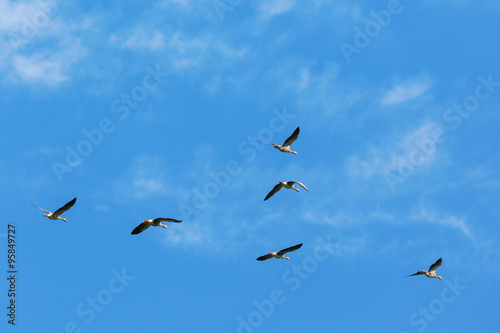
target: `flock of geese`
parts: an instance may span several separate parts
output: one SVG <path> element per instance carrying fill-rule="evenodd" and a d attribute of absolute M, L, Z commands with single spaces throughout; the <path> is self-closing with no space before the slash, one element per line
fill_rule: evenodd
<path fill-rule="evenodd" d="M 171 218 L 156 218 L 154 219 L 146 219 L 140 224 L 132 230 L 131 234 L 134 235 L 141 233 L 151 226 L 160 227 L 167 229 L 169 228 L 160 222 L 168 222 L 179 223 L 183 221 Z M 308 191 L 307 187 L 303 184 L 297 181 L 279 181 L 277 185 L 268 193 L 264 199 L 264 202 L 273 196 L 284 187 L 286 189 L 292 189 L 300 193 L 300 190 L 294 186 L 297 184 L 307 191 Z M 300 129 L 298 126 L 290 137 L 286 139 L 283 145 L 261 142 L 261 143 L 270 145 L 282 152 L 298 155 L 296 151 L 291 150 L 291 144 L 299 137 Z M 31 204 L 36 208 L 45 212 L 44 216 L 52 220 L 61 220 L 68 222 L 65 218 L 61 217 L 61 215 L 72 207 L 76 202 L 76 197 L 53 213 Z M 258 261 L 263 261 L 273 258 L 290 260 L 290 258 L 284 255 L 298 249 L 303 245 L 302 243 L 283 249 L 277 252 L 271 252 L 257 258 Z M 408 276 L 424 275 L 430 278 L 438 278 L 442 280 L 443 278 L 435 273 L 437 269 L 442 263 L 442 259 L 440 257 L 435 263 L 431 265 L 428 271 L 422 270 Z"/>

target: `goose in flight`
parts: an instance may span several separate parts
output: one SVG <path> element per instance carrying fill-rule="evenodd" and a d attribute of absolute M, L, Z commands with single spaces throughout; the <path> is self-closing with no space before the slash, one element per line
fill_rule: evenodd
<path fill-rule="evenodd" d="M 442 260 L 440 257 L 435 263 L 430 266 L 429 271 L 421 270 L 414 274 L 408 276 L 422 275 L 423 274 L 428 277 L 431 278 L 438 278 L 442 280 L 443 279 L 442 277 L 437 275 L 436 272 L 437 268 L 442 264 Z"/>
<path fill-rule="evenodd" d="M 297 151 L 292 151 L 290 147 L 292 144 L 298 137 L 300 130 L 298 126 L 296 129 L 290 137 L 286 139 L 283 145 L 268 143 L 260 141 L 261 143 L 266 144 L 273 145 L 273 147 L 281 151 L 281 152 L 292 153 L 296 155 L 298 155 Z"/>
<path fill-rule="evenodd" d="M 66 222 L 69 222 L 64 218 L 60 216 L 60 215 L 68 210 L 74 205 L 76 201 L 76 197 L 67 203 L 62 207 L 58 209 L 53 213 L 51 212 L 38 207 L 33 204 L 32 205 L 36 208 L 45 212 L 47 213 L 42 215 L 52 220 L 62 220 Z"/>
<path fill-rule="evenodd" d="M 257 260 L 262 261 L 273 258 L 290 260 L 290 258 L 285 256 L 286 253 L 294 251 L 298 249 L 302 246 L 303 243 L 300 243 L 300 244 L 287 248 L 280 250 L 282 251 L 276 252 L 269 252 L 268 254 L 258 257 Z"/>
<path fill-rule="evenodd" d="M 286 182 L 281 181 L 276 185 L 275 185 L 273 189 L 267 194 L 264 200 L 265 201 L 269 199 L 283 187 L 287 189 L 293 189 L 297 191 L 297 193 L 301 191 L 293 185 L 297 184 L 304 188 L 307 192 L 308 190 L 305 185 L 299 182 L 294 181 L 290 181 Z"/>
<path fill-rule="evenodd" d="M 146 219 L 134 229 L 131 233 L 133 235 L 138 234 L 142 232 L 151 226 L 160 226 L 167 229 L 169 228 L 165 225 L 160 222 L 166 221 L 164 222 L 170 222 L 179 223 L 183 221 L 170 218 L 157 218 L 155 219 Z"/>

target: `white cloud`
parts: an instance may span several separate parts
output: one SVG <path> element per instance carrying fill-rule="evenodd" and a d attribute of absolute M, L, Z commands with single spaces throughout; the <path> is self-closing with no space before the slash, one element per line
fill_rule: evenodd
<path fill-rule="evenodd" d="M 74 40 L 70 48 L 62 49 L 59 53 L 46 51 L 27 55 L 17 54 L 13 55 L 11 61 L 14 72 L 9 78 L 13 81 L 20 81 L 24 83 L 43 83 L 49 85 L 56 85 L 68 79 L 67 73 L 71 64 L 77 61 L 86 54 L 86 50 L 81 45 L 80 40 Z"/>
<path fill-rule="evenodd" d="M 56 85 L 62 83 L 70 78 L 69 72 L 72 64 L 84 57 L 87 53 L 85 48 L 81 46 L 81 40 L 72 35 L 74 31 L 84 29 L 75 23 L 64 23 L 59 15 L 61 11 L 61 5 L 58 1 L 44 2 L 34 1 L 12 2 L 0 0 L 0 70 L 7 72 L 6 78 L 11 82 L 37 84 Z"/>
<path fill-rule="evenodd" d="M 16 53 L 26 45 L 39 39 L 56 36 L 62 36 L 70 30 L 68 26 L 64 25 L 58 15 L 60 11 L 61 7 L 56 1 L 48 2 L 30 1 L 16 2 L 12 2 L 0 0 L 0 43 L 2 43 L 2 54 L 7 55 L 11 53 Z"/>
<path fill-rule="evenodd" d="M 213 244 L 212 235 L 212 229 L 207 226 L 203 226 L 199 224 L 192 224 L 181 223 L 175 225 L 175 228 L 172 227 L 166 235 L 166 240 L 165 241 L 168 246 L 178 246 L 178 244 L 190 245 L 196 245 L 205 247 L 209 247 Z"/>
<path fill-rule="evenodd" d="M 136 179 L 134 182 L 134 186 L 141 191 L 148 192 L 154 192 L 158 191 L 162 189 L 162 185 L 158 182 L 152 179 Z"/>
<path fill-rule="evenodd" d="M 164 0 L 163 4 L 166 5 L 173 4 L 178 5 L 185 8 L 190 4 L 190 0 Z"/>
<path fill-rule="evenodd" d="M 144 49 L 153 50 L 163 48 L 165 44 L 164 41 L 164 37 L 162 33 L 155 31 L 151 33 L 147 33 L 142 29 L 136 29 L 134 33 L 123 42 L 122 46 L 127 48 Z M 111 39 L 112 42 L 116 40 L 116 36 L 112 36 Z"/>
<path fill-rule="evenodd" d="M 427 80 L 423 80 L 417 81 L 406 82 L 396 86 L 387 92 L 384 96 L 381 102 L 382 105 L 392 105 L 402 103 L 408 100 L 416 98 L 422 94 L 426 92 L 430 85 Z"/>
<path fill-rule="evenodd" d="M 214 55 L 221 56 L 225 59 L 236 59 L 244 56 L 246 53 L 246 48 L 235 48 L 219 40 L 219 38 L 211 36 L 206 36 L 191 38 L 179 33 L 174 33 L 169 35 L 165 35 L 155 30 L 148 31 L 141 27 L 136 29 L 130 36 L 124 37 L 125 34 L 111 35 L 109 42 L 120 47 L 150 51 L 161 50 L 167 50 L 167 56 L 174 69 L 179 70 L 183 70 L 191 68 L 202 67 L 206 60 L 212 58 Z M 165 57 L 161 60 L 165 61 Z"/>
<path fill-rule="evenodd" d="M 300 75 L 301 78 L 297 85 L 297 87 L 301 90 L 305 89 L 308 87 L 310 80 L 310 71 L 307 69 L 303 69 Z"/>
<path fill-rule="evenodd" d="M 7 32 L 20 31 L 24 25 L 32 25 L 32 20 L 34 15 L 39 12 L 43 11 L 41 7 L 34 1 L 30 2 L 27 1 L 23 2 L 12 2 L 5 0 L 0 0 L 0 32 Z"/>
<path fill-rule="evenodd" d="M 297 61 L 292 60 L 287 63 L 280 64 L 281 66 L 271 71 L 268 75 L 279 82 L 283 82 L 276 91 L 286 96 L 290 91 L 295 91 L 295 98 L 298 109 L 307 110 L 310 112 L 319 112 L 319 115 L 327 117 L 347 112 L 355 105 L 366 98 L 366 94 L 360 91 L 358 87 L 353 87 L 339 79 L 339 75 L 341 71 L 341 66 L 336 63 L 328 63 L 319 71 L 313 69 L 313 64 L 298 67 Z M 317 126 L 318 122 L 317 120 L 313 123 Z"/>
<path fill-rule="evenodd" d="M 169 174 L 165 166 L 165 162 L 160 156 L 144 154 L 137 156 L 129 166 L 115 179 L 111 179 L 111 189 L 105 192 L 112 193 L 110 197 L 107 193 L 104 199 L 120 202 L 129 202 L 132 200 L 145 200 L 149 198 L 153 195 L 164 198 L 174 193 L 172 182 L 167 181 Z"/>
<path fill-rule="evenodd" d="M 351 225 L 359 222 L 361 217 L 350 216 L 344 212 L 338 213 L 334 216 L 325 213 L 318 215 L 314 210 L 308 210 L 303 215 L 304 220 L 313 223 L 325 224 L 332 225 L 338 227 L 342 226 Z M 314 209 L 319 211 L 318 207 L 313 207 Z"/>
<path fill-rule="evenodd" d="M 432 223 L 436 223 L 445 226 L 460 230 L 464 235 L 472 239 L 474 238 L 471 233 L 469 228 L 466 224 L 464 220 L 456 217 L 457 216 L 449 215 L 443 216 L 443 214 L 438 214 L 422 207 L 420 207 L 418 211 L 410 216 L 410 220 L 415 220 L 424 221 Z"/>
<path fill-rule="evenodd" d="M 40 82 L 44 82 L 50 85 L 60 83 L 66 80 L 67 76 L 62 73 L 62 69 L 63 65 L 60 59 L 54 59 L 54 57 L 48 54 L 36 54 L 29 57 L 18 55 L 13 58 L 13 65 L 16 72 L 22 81 L 35 83 Z"/>
<path fill-rule="evenodd" d="M 467 236 L 471 238 L 473 238 L 471 234 L 469 229 L 464 220 L 456 218 L 455 216 L 449 216 L 439 220 L 438 223 L 455 228 L 460 230 Z"/>
<path fill-rule="evenodd" d="M 436 161 L 437 157 L 436 151 L 437 149 L 437 143 L 432 140 L 434 131 L 438 127 L 436 123 L 428 121 L 416 129 L 411 131 L 402 138 L 394 138 L 395 144 L 378 147 L 370 147 L 366 157 L 362 158 L 355 156 L 351 157 L 347 163 L 348 173 L 352 176 L 361 176 L 365 178 L 369 178 L 376 175 L 385 175 L 389 173 L 400 169 L 403 165 L 410 166 L 412 170 L 423 167 L 428 167 Z"/>
<path fill-rule="evenodd" d="M 260 9 L 263 17 L 266 19 L 268 19 L 274 16 L 279 15 L 285 13 L 289 11 L 294 7 L 295 1 L 293 0 L 273 0 L 275 1 L 270 1 L 266 2 L 262 5 Z"/>

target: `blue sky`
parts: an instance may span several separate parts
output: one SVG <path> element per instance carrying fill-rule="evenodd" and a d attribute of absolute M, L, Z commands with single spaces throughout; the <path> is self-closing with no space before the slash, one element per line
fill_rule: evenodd
<path fill-rule="evenodd" d="M 38 332 L 433 332 L 496 331 L 500 324 L 497 313 L 500 303 L 499 165 L 500 45 L 498 41 L 500 7 L 496 1 L 449 0 L 433 1 L 321 1 L 273 0 L 262 2 L 215 0 L 111 1 L 97 4 L 74 1 L 0 1 L 0 58 L 2 118 L 0 174 L 4 212 L 0 243 L 4 255 L 2 276 L 7 276 L 7 225 L 16 225 L 17 267 L 16 328 L 2 315 L 1 331 Z M 183 219 L 181 224 L 169 224 L 169 229 L 151 228 L 136 237 L 129 234 L 143 219 L 160 217 Z M 31 203 L 52 211 L 77 196 L 76 206 L 64 214 L 70 223 L 47 220 Z M 281 191 L 265 203 L 263 199 L 278 181 L 303 181 L 309 192 Z M 293 147 L 300 155 L 286 154 L 256 141 L 282 143 L 300 125 L 301 133 Z M 255 261 L 258 256 L 300 243 L 305 244 L 286 260 Z M 443 263 L 437 272 L 444 280 L 405 276 L 428 267 L 441 256 Z M 7 280 L 2 277 L 2 309 L 9 303 Z"/>

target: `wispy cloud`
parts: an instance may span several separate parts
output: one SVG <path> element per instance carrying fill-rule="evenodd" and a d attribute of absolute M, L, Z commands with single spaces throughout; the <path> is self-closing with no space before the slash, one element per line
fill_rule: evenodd
<path fill-rule="evenodd" d="M 13 2 L 4 0 L 0 1 L 0 32 L 9 32 L 20 31 L 23 24 L 26 24 L 27 20 L 29 23 L 29 17 L 43 8 L 38 3 L 34 1 Z"/>
<path fill-rule="evenodd" d="M 62 17 L 63 5 L 58 1 L 48 2 L 28 1 L 18 2 L 0 1 L 0 69 L 6 72 L 7 81 L 19 83 L 57 85 L 69 79 L 72 65 L 87 55 L 87 49 L 83 47 L 81 39 L 75 37 L 75 32 L 83 30 L 87 27 L 74 21 L 70 22 L 65 22 Z"/>
<path fill-rule="evenodd" d="M 189 6 L 187 5 L 190 5 L 190 0 L 163 0 L 163 4 L 166 5 L 173 4 L 178 5 L 185 8 Z"/>
<path fill-rule="evenodd" d="M 371 146 L 364 157 L 354 156 L 349 159 L 347 163 L 347 170 L 350 175 L 354 177 L 361 176 L 361 177 L 370 178 L 377 175 L 383 175 L 397 170 L 407 161 L 414 161 L 418 160 L 418 167 L 428 167 L 436 161 L 437 157 L 435 143 L 433 147 L 429 146 L 429 141 L 432 136 L 432 132 L 437 126 L 436 122 L 427 121 L 419 127 L 413 129 L 403 137 L 393 137 L 392 143 L 379 146 Z"/>
<path fill-rule="evenodd" d="M 293 90 L 295 94 L 294 98 L 297 104 L 297 108 L 303 110 L 310 110 L 307 112 L 319 112 L 319 116 L 329 117 L 341 113 L 346 113 L 350 108 L 358 103 L 367 96 L 360 89 L 342 81 L 339 77 L 341 70 L 341 66 L 336 63 L 327 63 L 321 70 L 314 69 L 312 64 L 303 65 L 296 70 L 297 64 L 293 62 L 275 70 L 271 73 L 276 79 L 284 82 L 283 88 L 288 91 Z"/>
<path fill-rule="evenodd" d="M 443 214 L 439 214 L 421 206 L 410 216 L 410 220 L 422 221 L 431 223 L 435 223 L 444 226 L 450 227 L 458 230 L 462 232 L 466 236 L 472 239 L 474 239 L 469 228 L 464 220 L 452 215 Z"/>
<path fill-rule="evenodd" d="M 293 7 L 296 1 L 292 0 L 272 0 L 274 1 L 269 1 L 264 3 L 260 8 L 262 16 L 266 19 L 268 19 L 274 16 L 282 14 L 290 11 Z"/>
<path fill-rule="evenodd" d="M 50 85 L 60 83 L 64 81 L 68 78 L 63 72 L 63 62 L 59 59 L 55 59 L 54 55 L 46 54 L 37 54 L 28 57 L 20 55 L 15 56 L 13 60 L 13 66 L 16 72 L 22 81 L 35 83 L 44 82 Z"/>
<path fill-rule="evenodd" d="M 124 41 L 123 40 L 122 46 L 128 48 L 141 49 L 154 50 L 158 49 L 163 48 L 165 44 L 164 41 L 164 37 L 161 32 L 155 31 L 151 34 L 146 32 L 142 29 L 136 29 L 133 34 Z M 112 35 L 110 40 L 113 42 L 116 40 L 116 36 Z"/>
<path fill-rule="evenodd" d="M 184 70 L 192 68 L 201 68 L 210 58 L 217 57 L 226 60 L 236 59 L 242 57 L 246 54 L 245 48 L 238 48 L 222 41 L 218 37 L 209 34 L 195 37 L 191 37 L 181 33 L 177 32 L 167 34 L 154 29 L 147 29 L 143 27 L 137 27 L 131 32 L 122 32 L 111 35 L 109 42 L 113 45 L 123 48 L 133 49 L 143 51 L 167 51 L 167 57 L 162 53 L 162 62 L 166 62 L 171 64 L 174 70 Z"/>
<path fill-rule="evenodd" d="M 69 77 L 68 72 L 71 65 L 75 62 L 84 57 L 87 51 L 81 46 L 81 42 L 77 38 L 69 48 L 63 49 L 59 52 L 53 52 L 45 51 L 28 55 L 17 54 L 12 57 L 12 64 L 14 72 L 10 76 L 11 81 L 19 81 L 25 83 L 43 83 L 49 85 L 56 85 L 67 80 Z"/>
<path fill-rule="evenodd" d="M 393 105 L 401 103 L 418 97 L 427 91 L 430 86 L 429 80 L 424 79 L 424 80 L 415 81 L 411 81 L 400 84 L 387 91 L 382 99 L 381 104 L 384 105 Z"/>
<path fill-rule="evenodd" d="M 183 245 L 191 247 L 195 246 L 196 247 L 202 246 L 204 248 L 209 248 L 213 245 L 212 232 L 212 228 L 198 224 L 194 224 L 180 223 L 169 229 L 167 233 L 165 233 L 165 244 L 168 246 L 176 246 Z"/>
<path fill-rule="evenodd" d="M 172 185 L 167 181 L 168 173 L 161 158 L 153 155 L 140 155 L 132 161 L 130 165 L 124 168 L 124 171 L 115 179 L 110 179 L 111 187 L 108 191 L 111 195 L 106 195 L 107 200 L 122 202 L 128 202 L 132 200 L 142 200 L 148 198 L 152 195 L 158 195 L 161 197 L 167 196 Z"/>

